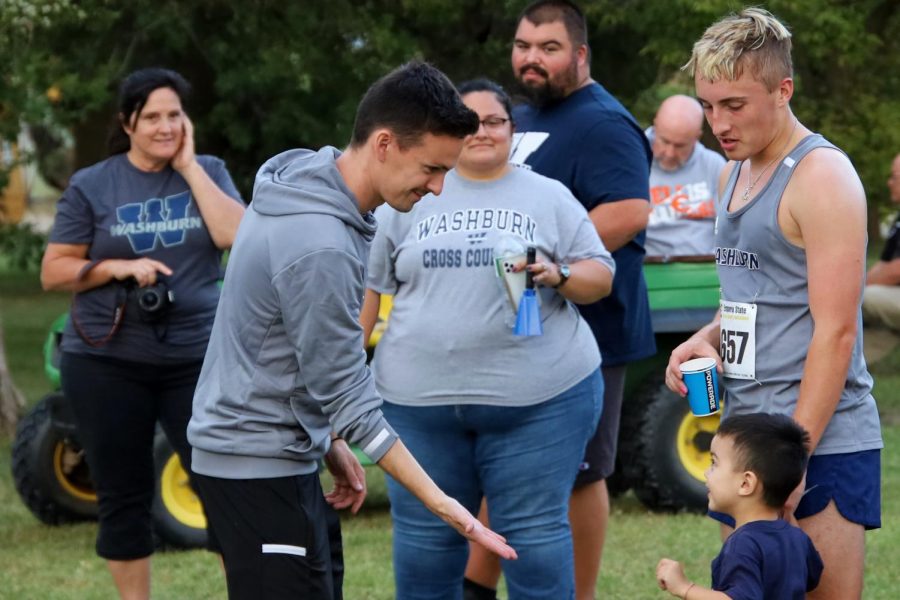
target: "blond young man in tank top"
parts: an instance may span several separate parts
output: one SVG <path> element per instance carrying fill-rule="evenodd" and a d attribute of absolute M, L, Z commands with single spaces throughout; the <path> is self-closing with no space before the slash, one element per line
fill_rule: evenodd
<path fill-rule="evenodd" d="M 730 161 L 722 173 L 717 221 L 717 250 L 723 302 L 719 316 L 672 352 L 666 374 L 667 385 L 676 393 L 686 393 L 678 365 L 695 356 L 714 356 L 724 374 L 726 416 L 750 411 L 787 412 L 810 433 L 813 452 L 805 479 L 785 504 L 785 517 L 795 516 L 820 551 L 825 567 L 820 585 L 808 598 L 843 600 L 862 597 L 866 529 L 880 527 L 880 428 L 869 375 L 861 355 L 860 299 L 865 270 L 866 204 L 863 187 L 848 157 L 799 122 L 789 107 L 793 92 L 790 31 L 769 12 L 752 7 L 713 24 L 695 45 L 688 69 L 695 78 L 696 92 L 710 126 Z M 732 330 L 728 316 L 745 311 L 756 319 Z M 744 240 L 769 241 L 753 247 Z M 737 359 L 745 348 L 744 365 Z M 748 338 L 756 345 L 740 346 Z M 793 364 L 787 356 L 799 356 Z"/>

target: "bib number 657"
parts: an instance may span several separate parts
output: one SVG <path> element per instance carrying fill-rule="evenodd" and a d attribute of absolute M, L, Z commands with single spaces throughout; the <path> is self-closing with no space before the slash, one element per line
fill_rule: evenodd
<path fill-rule="evenodd" d="M 749 332 L 743 331 L 734 331 L 725 329 L 721 329 L 720 354 L 723 362 L 734 365 L 738 365 L 743 363 L 749 337 Z"/>

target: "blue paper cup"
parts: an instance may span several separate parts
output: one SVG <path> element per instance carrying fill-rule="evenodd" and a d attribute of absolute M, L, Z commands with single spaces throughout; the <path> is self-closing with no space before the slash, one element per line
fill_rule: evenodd
<path fill-rule="evenodd" d="M 687 397 L 692 413 L 697 416 L 708 416 L 719 412 L 720 404 L 716 366 L 716 361 L 712 358 L 696 358 L 681 364 L 680 368 L 687 391 Z"/>

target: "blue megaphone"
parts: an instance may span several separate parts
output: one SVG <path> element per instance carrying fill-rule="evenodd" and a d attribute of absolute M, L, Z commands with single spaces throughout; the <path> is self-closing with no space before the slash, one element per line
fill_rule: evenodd
<path fill-rule="evenodd" d="M 513 331 L 514 335 L 519 336 L 532 336 L 543 335 L 539 304 L 534 287 L 533 275 L 531 271 L 526 269 L 526 285 L 519 303 L 516 321 Z M 527 249 L 527 265 L 531 265 L 535 263 L 536 257 L 536 248 L 532 246 Z"/>

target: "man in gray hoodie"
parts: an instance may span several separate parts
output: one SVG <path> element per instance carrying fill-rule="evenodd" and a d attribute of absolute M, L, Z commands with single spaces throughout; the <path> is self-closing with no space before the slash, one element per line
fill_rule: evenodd
<path fill-rule="evenodd" d="M 406 212 L 426 193 L 440 194 L 445 173 L 454 166 L 465 136 L 478 130 L 478 117 L 463 105 L 449 80 L 439 71 L 424 63 L 410 63 L 383 77 L 369 89 L 359 105 L 350 146 L 344 153 L 332 147 L 284 152 L 265 163 L 257 174 L 251 206 L 240 226 L 230 259 L 209 345 L 195 395 L 188 437 L 193 446 L 192 469 L 207 514 L 212 545 L 222 551 L 230 598 L 310 598 L 331 600 L 341 596 L 339 570 L 340 550 L 329 544 L 330 507 L 358 509 L 365 497 L 365 473 L 346 443 L 353 443 L 461 534 L 510 559 L 516 553 L 430 480 L 381 415 L 381 401 L 366 363 L 358 316 L 364 293 L 369 246 L 377 228 L 371 210 L 383 203 Z M 334 490 L 323 496 L 317 471 L 322 458 L 336 480 Z"/>

